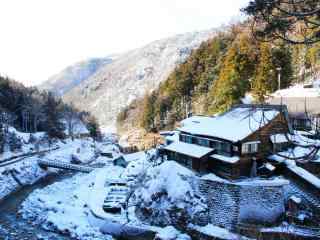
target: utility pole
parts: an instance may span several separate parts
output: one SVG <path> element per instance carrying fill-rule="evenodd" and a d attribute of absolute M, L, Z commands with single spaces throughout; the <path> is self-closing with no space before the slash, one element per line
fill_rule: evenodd
<path fill-rule="evenodd" d="M 278 74 L 278 90 L 281 90 L 281 72 L 282 68 L 280 67 L 277 68 Z"/>

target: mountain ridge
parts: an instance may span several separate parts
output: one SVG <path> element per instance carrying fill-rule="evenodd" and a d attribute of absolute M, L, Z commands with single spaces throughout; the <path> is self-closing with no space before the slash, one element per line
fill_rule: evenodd
<path fill-rule="evenodd" d="M 112 62 L 117 56 L 108 56 L 110 57 L 98 58 L 91 58 L 77 62 L 65 68 L 58 73 L 52 76 L 47 80 L 38 86 L 41 89 L 51 91 L 57 95 L 61 96 L 65 94 L 73 88 L 89 77 L 97 71 L 103 66 Z"/>
<path fill-rule="evenodd" d="M 76 86 L 64 94 L 63 98 L 66 102 L 75 104 L 78 108 L 92 112 L 103 126 L 115 126 L 116 117 L 120 110 L 127 106 L 134 100 L 141 97 L 146 93 L 151 91 L 157 87 L 160 83 L 166 79 L 176 66 L 186 60 L 193 50 L 197 48 L 201 43 L 213 37 L 218 31 L 215 29 L 205 31 L 188 33 L 175 35 L 175 36 L 155 41 L 142 47 L 120 54 L 110 63 L 103 66 L 97 71 L 82 81 Z"/>

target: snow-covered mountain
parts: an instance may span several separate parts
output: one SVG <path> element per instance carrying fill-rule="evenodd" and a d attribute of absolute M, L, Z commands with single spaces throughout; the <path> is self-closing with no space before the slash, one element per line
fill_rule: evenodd
<path fill-rule="evenodd" d="M 63 96 L 68 103 L 72 102 L 81 109 L 89 111 L 96 117 L 102 125 L 107 126 L 114 125 L 116 117 L 120 110 L 127 105 L 133 100 L 143 96 L 146 92 L 154 89 L 158 86 L 160 82 L 164 81 L 177 65 L 182 62 L 190 55 L 191 51 L 199 46 L 203 41 L 207 40 L 215 35 L 216 30 L 208 30 L 208 31 L 188 33 L 177 35 L 173 37 L 153 42 L 141 48 L 130 51 L 117 56 L 112 62 L 103 66 L 95 73 Z"/>
<path fill-rule="evenodd" d="M 69 91 L 74 87 L 78 85 L 84 80 L 85 80 L 98 71 L 102 67 L 112 62 L 112 57 L 107 57 L 105 58 L 94 58 L 84 61 L 79 62 L 73 65 L 66 68 L 57 74 L 49 78 L 49 79 L 39 86 L 40 88 L 52 91 L 58 95 L 63 95 Z"/>

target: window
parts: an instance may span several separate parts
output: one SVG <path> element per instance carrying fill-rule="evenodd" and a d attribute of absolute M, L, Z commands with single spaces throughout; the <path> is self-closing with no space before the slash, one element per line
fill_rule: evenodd
<path fill-rule="evenodd" d="M 231 151 L 231 145 L 228 143 L 222 143 L 221 141 L 220 147 L 220 151 L 226 153 L 230 153 Z"/>
<path fill-rule="evenodd" d="M 197 141 L 199 145 L 207 147 L 210 147 L 210 143 L 209 140 L 200 138 L 198 138 Z"/>
<path fill-rule="evenodd" d="M 214 141 L 210 141 L 210 147 L 215 149 L 217 154 L 223 155 L 226 156 L 230 156 L 232 153 L 232 145 L 230 143 L 226 142 Z"/>
<path fill-rule="evenodd" d="M 186 143 L 188 143 L 192 144 L 192 137 L 190 136 L 185 136 L 186 139 Z"/>
<path fill-rule="evenodd" d="M 258 147 L 260 142 L 246 142 L 248 143 L 244 143 L 242 146 L 242 152 L 243 154 L 254 153 L 258 152 Z"/>
<path fill-rule="evenodd" d="M 274 148 L 274 152 L 280 152 L 286 150 L 287 150 L 287 149 L 289 146 L 288 142 L 283 142 L 285 143 L 275 143 L 273 144 Z"/>
<path fill-rule="evenodd" d="M 180 134 L 180 141 L 182 142 L 186 142 L 186 136 L 182 134 Z"/>
<path fill-rule="evenodd" d="M 185 166 L 189 168 L 190 169 L 192 169 L 192 158 L 188 157 L 186 157 L 185 162 Z"/>
<path fill-rule="evenodd" d="M 180 134 L 180 141 L 183 142 L 192 144 L 193 142 L 192 143 L 193 137 L 188 135 L 182 134 Z"/>

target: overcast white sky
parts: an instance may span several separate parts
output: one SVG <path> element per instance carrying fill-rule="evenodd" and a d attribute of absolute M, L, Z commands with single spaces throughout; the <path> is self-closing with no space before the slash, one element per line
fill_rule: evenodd
<path fill-rule="evenodd" d="M 232 19 L 240 16 L 239 8 L 244 7 L 249 0 L 0 0 L 0 7 L 1 11 L 0 18 L 0 73 L 11 77 L 28 85 L 37 84 L 71 64 L 78 61 L 92 57 L 100 57 L 139 47 L 152 41 L 180 33 L 207 29 L 219 26 L 224 23 L 228 23 Z"/>

